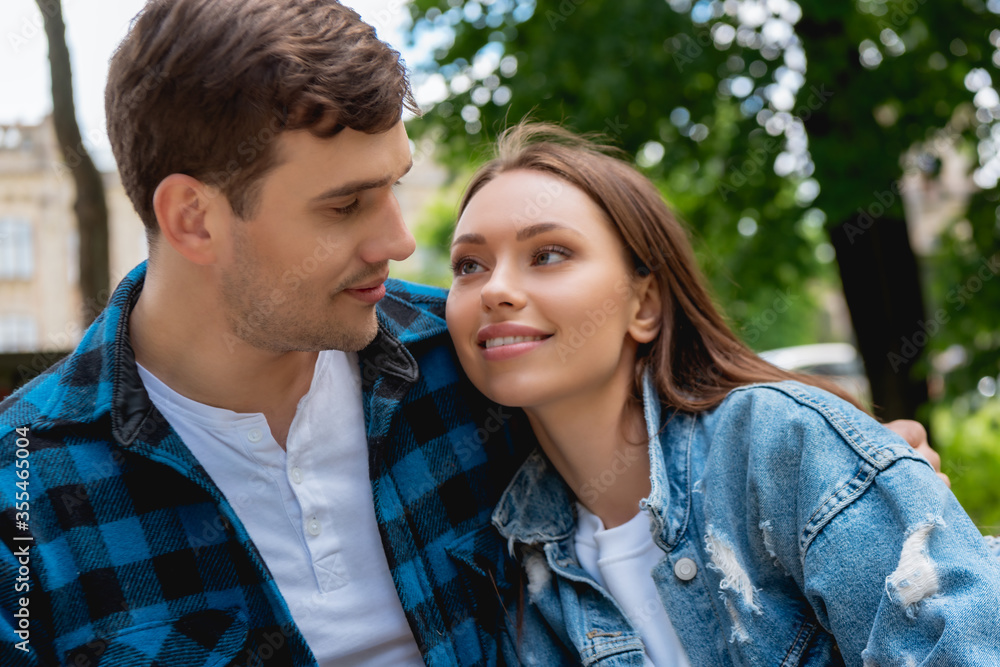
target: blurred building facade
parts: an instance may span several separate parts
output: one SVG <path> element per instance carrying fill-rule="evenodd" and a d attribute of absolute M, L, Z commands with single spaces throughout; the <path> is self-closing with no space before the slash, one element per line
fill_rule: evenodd
<path fill-rule="evenodd" d="M 0 125 L 0 353 L 30 352 L 71 349 L 80 339 L 83 308 L 79 286 L 78 237 L 73 207 L 75 187 L 71 174 L 63 164 L 51 120 L 49 116 L 38 125 Z M 116 283 L 127 271 L 146 257 L 146 247 L 143 226 L 124 192 L 116 171 L 103 174 L 109 214 L 111 280 Z"/>
<path fill-rule="evenodd" d="M 70 171 L 64 166 L 50 116 L 37 125 L 0 125 L 0 357 L 7 358 L 8 373 L 0 369 L 0 398 L 24 375 L 15 372 L 12 380 L 9 371 L 26 365 L 36 373 L 54 360 L 50 353 L 73 350 L 82 335 L 81 321 L 88 304 L 83 304 L 79 287 L 78 234 L 73 208 L 75 186 Z M 110 271 L 112 286 L 147 256 L 144 228 L 122 186 L 116 171 L 103 173 L 109 215 Z M 413 144 L 414 168 L 395 192 L 406 220 L 412 224 L 417 221 L 423 208 L 436 197 L 446 172 L 432 160 L 433 145 Z M 419 256 L 394 269 L 392 274 L 417 279 L 421 271 Z"/>

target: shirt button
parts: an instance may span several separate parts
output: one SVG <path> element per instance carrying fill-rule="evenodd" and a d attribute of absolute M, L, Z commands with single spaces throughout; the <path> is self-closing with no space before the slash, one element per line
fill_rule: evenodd
<path fill-rule="evenodd" d="M 293 482 L 297 484 L 301 484 L 303 478 L 301 469 L 298 467 L 293 467 L 291 470 L 290 475 Z"/>
<path fill-rule="evenodd" d="M 321 533 L 322 529 L 321 525 L 317 518 L 313 517 L 307 524 L 307 529 L 310 534 L 314 536 L 317 536 Z"/>
<path fill-rule="evenodd" d="M 260 441 L 263 436 L 262 431 L 258 428 L 251 428 L 247 434 L 248 439 L 252 443 L 256 443 Z"/>
<path fill-rule="evenodd" d="M 695 562 L 690 558 L 685 557 L 680 559 L 675 563 L 674 570 L 676 577 L 683 581 L 690 581 L 696 576 L 698 567 Z"/>

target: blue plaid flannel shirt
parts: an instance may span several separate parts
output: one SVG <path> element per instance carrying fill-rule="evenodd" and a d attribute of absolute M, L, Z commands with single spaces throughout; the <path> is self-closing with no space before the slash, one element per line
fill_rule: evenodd
<path fill-rule="evenodd" d="M 5 549 L 0 549 L 0 665 L 310 665 L 316 663 L 267 568 L 235 512 L 183 442 L 149 400 L 137 373 L 128 334 L 128 317 L 142 287 L 146 266 L 142 263 L 123 280 L 74 353 L 0 404 L 0 522 Z M 414 636 L 428 665 L 485 665 L 497 663 L 497 597 L 516 573 L 499 545 L 484 555 L 477 545 L 490 535 L 490 513 L 502 490 L 535 442 L 524 419 L 482 398 L 461 374 L 443 322 L 444 290 L 389 280 L 387 296 L 378 304 L 379 331 L 374 342 L 360 354 L 370 473 L 379 528 L 395 585 Z"/>

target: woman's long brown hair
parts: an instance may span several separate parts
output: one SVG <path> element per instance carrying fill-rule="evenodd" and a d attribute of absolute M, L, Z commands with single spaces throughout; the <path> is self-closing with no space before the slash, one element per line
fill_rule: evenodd
<path fill-rule="evenodd" d="M 824 388 L 864 410 L 857 400 L 829 380 L 782 370 L 763 360 L 736 337 L 713 302 L 683 226 L 672 213 L 653 183 L 620 157 L 622 152 L 552 124 L 523 122 L 505 131 L 498 140 L 495 157 L 476 172 L 460 204 L 459 216 L 477 192 L 499 174 L 514 170 L 533 170 L 554 175 L 583 191 L 600 207 L 619 234 L 634 263 L 637 277 L 651 273 L 659 285 L 662 298 L 663 325 L 658 339 L 640 348 L 636 372 L 636 397 L 641 396 L 641 380 L 645 367 L 652 367 L 662 403 L 685 412 L 701 412 L 717 406 L 732 389 L 751 383 L 794 380 Z"/>

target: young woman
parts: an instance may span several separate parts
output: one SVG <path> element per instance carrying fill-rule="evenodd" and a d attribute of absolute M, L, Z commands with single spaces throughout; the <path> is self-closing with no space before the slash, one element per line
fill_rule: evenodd
<path fill-rule="evenodd" d="M 966 514 L 926 461 L 841 394 L 814 378 L 793 375 L 764 363 L 732 334 L 704 287 L 685 234 L 649 180 L 602 148 L 554 127 L 522 124 L 501 137 L 498 157 L 477 172 L 461 204 L 452 250 L 454 280 L 447 303 L 448 325 L 461 363 L 478 390 L 501 404 L 523 408 L 540 445 L 514 478 L 494 512 L 494 526 L 524 570 L 521 591 L 494 587 L 503 605 L 501 648 L 509 664 L 694 665 L 1000 665 L 1000 569 Z M 485 540 L 479 540 L 466 562 L 487 563 Z"/>

